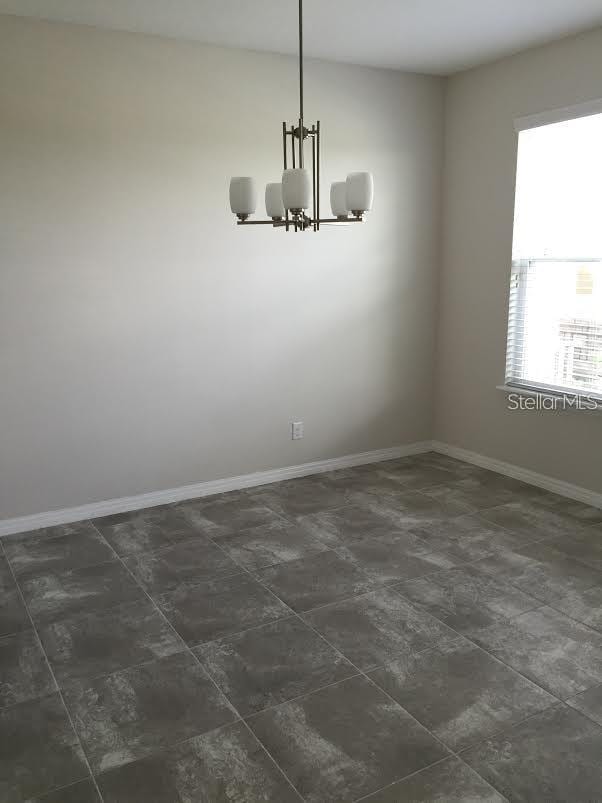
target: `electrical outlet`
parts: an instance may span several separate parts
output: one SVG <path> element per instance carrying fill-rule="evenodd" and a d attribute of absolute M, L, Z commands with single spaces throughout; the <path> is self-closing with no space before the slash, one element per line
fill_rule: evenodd
<path fill-rule="evenodd" d="M 296 422 L 292 422 L 291 427 L 291 436 L 292 440 L 296 440 L 304 438 L 304 425 L 302 421 L 298 421 Z"/>

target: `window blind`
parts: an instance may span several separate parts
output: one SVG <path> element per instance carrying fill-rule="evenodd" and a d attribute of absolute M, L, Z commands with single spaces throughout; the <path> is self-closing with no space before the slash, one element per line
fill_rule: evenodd
<path fill-rule="evenodd" d="M 568 261 L 549 259 L 526 259 L 514 261 L 512 270 L 510 294 L 506 384 L 588 395 L 602 399 L 602 261 Z"/>

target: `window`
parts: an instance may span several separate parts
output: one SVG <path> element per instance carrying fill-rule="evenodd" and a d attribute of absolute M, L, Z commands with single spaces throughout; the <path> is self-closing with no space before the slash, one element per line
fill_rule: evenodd
<path fill-rule="evenodd" d="M 542 391 L 586 395 L 602 400 L 602 112 L 582 117 L 525 128 L 519 132 L 506 374 L 506 385 Z"/>

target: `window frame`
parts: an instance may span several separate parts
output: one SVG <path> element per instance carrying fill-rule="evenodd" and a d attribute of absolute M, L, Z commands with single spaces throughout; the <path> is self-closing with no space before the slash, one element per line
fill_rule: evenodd
<path fill-rule="evenodd" d="M 602 391 L 593 393 L 583 390 L 549 384 L 542 382 L 523 382 L 508 377 L 511 310 L 510 305 L 512 290 L 510 286 L 507 302 L 505 368 L 504 384 L 496 386 L 498 390 L 519 395 L 545 398 L 557 401 L 567 400 L 577 402 L 582 399 L 591 399 L 597 402 L 597 410 L 602 412 Z M 519 136 L 522 131 L 577 119 L 602 113 L 602 97 L 570 106 L 540 112 L 515 118 L 514 122 L 515 138 L 515 164 L 514 209 L 516 208 L 516 172 L 518 165 L 518 144 Z M 559 261 L 600 262 L 602 258 L 588 258 L 568 257 L 564 259 L 552 259 L 548 261 Z M 517 263 L 536 261 L 520 259 L 522 260 L 511 260 L 510 282 L 516 268 L 525 267 Z M 519 290 L 523 295 L 526 291 L 526 284 Z M 514 240 L 514 216 L 513 218 L 512 235 Z M 584 409 L 578 406 L 571 406 L 570 409 Z M 538 261 L 546 261 L 542 256 Z"/>

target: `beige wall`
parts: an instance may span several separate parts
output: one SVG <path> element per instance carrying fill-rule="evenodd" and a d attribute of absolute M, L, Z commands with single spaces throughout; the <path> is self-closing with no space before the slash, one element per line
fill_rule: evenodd
<path fill-rule="evenodd" d="M 515 117 L 575 104 L 602 96 L 602 29 L 460 74 L 449 81 L 446 102 L 443 256 L 440 290 L 435 438 L 494 458 L 516 464 L 598 492 L 602 491 L 602 415 L 595 413 L 519 413 L 506 410 L 506 396 L 495 388 L 504 379 L 508 289 L 511 254 L 516 146 L 517 139 L 512 125 Z"/>
<path fill-rule="evenodd" d="M 311 61 L 306 69 L 306 111 L 323 123 L 323 189 L 353 169 L 371 169 L 375 174 L 376 204 L 367 225 L 295 236 L 260 228 L 237 230 L 227 207 L 228 176 L 251 173 L 263 182 L 279 179 L 282 120 L 297 115 L 296 60 L 163 39 L 3 17 L 0 28 L 0 519 L 425 439 L 432 434 L 432 391 L 442 138 L 442 81 L 430 78 Z M 306 440 L 290 442 L 289 422 L 304 419 Z"/>

